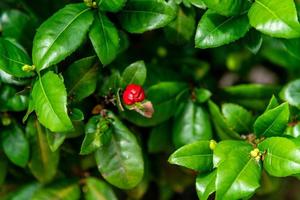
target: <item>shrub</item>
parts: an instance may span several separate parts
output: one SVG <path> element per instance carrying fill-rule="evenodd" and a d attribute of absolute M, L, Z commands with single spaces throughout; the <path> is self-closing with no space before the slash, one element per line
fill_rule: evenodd
<path fill-rule="evenodd" d="M 298 199 L 300 194 L 293 191 L 300 173 L 300 142 L 299 138 L 300 84 L 299 76 L 300 54 L 300 25 L 298 19 L 300 2 L 291 0 L 168 0 L 86 0 L 82 1 L 70 0 L 1 0 L 0 5 L 0 101 L 1 130 L 0 139 L 0 199 L 29 200 L 52 199 L 108 199 L 197 199 L 213 199 L 220 200 L 292 198 Z"/>

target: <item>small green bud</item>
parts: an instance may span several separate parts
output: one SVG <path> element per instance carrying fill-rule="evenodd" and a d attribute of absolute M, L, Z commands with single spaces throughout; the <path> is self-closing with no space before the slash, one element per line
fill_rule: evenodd
<path fill-rule="evenodd" d="M 210 140 L 209 147 L 211 150 L 214 150 L 216 147 L 217 146 L 217 142 L 214 140 Z"/>
<path fill-rule="evenodd" d="M 25 64 L 27 65 L 22 66 L 22 70 L 26 72 L 30 72 L 35 70 L 35 65 L 29 65 Z"/>
<path fill-rule="evenodd" d="M 1 119 L 3 126 L 9 126 L 10 125 L 12 121 L 10 117 L 8 116 L 3 116 Z"/>

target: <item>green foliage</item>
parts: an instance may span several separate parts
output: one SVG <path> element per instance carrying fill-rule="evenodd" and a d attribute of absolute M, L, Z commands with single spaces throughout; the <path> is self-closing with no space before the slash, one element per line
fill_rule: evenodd
<path fill-rule="evenodd" d="M 300 195 L 293 189 L 299 185 L 298 180 L 283 177 L 293 176 L 299 179 L 300 169 L 300 78 L 300 26 L 298 18 L 300 11 L 300 1 L 290 0 L 105 0 L 20 0 L 0 0 L 0 200 L 49 200 L 56 199 L 77 200 L 158 199 L 165 200 L 198 198 L 202 200 L 210 199 L 223 200 L 256 199 L 299 199 Z M 131 104 L 128 99 L 139 100 Z"/>

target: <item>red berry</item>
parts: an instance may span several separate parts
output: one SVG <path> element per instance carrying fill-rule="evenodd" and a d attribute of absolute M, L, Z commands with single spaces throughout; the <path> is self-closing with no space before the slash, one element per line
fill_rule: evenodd
<path fill-rule="evenodd" d="M 131 105 L 137 102 L 142 102 L 145 98 L 145 94 L 143 88 L 139 85 L 133 84 L 129 84 L 126 88 L 123 94 L 123 100 L 126 105 Z"/>

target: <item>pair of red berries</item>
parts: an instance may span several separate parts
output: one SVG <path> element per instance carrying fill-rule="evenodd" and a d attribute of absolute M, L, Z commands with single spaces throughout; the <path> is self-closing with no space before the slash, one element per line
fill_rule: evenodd
<path fill-rule="evenodd" d="M 123 93 L 122 99 L 123 97 L 123 102 L 127 105 L 132 105 L 138 102 L 140 102 L 144 101 L 145 97 L 145 93 L 143 89 L 140 85 L 133 84 L 129 84 L 125 89 Z"/>

